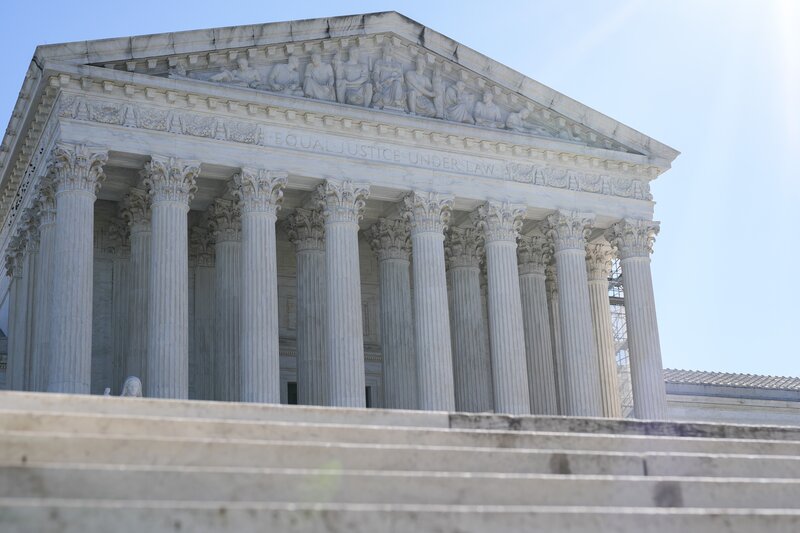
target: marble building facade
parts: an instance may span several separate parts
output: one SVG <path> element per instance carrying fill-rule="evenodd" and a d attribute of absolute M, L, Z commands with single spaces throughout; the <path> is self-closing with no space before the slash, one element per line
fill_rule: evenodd
<path fill-rule="evenodd" d="M 648 183 L 667 170 L 678 152 L 394 12 L 42 46 L 37 49 L 0 150 L 0 209 L 9 301 L 9 388 L 74 393 L 117 391 L 127 375 L 141 377 L 145 396 L 255 402 L 297 402 L 302 404 L 599 416 L 620 416 L 607 288 L 610 260 L 619 256 L 624 275 L 632 387 L 637 418 L 665 418 L 666 405 L 649 257 L 657 230 Z"/>

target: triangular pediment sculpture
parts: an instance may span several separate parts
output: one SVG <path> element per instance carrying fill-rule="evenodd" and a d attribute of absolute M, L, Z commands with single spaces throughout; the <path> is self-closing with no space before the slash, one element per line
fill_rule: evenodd
<path fill-rule="evenodd" d="M 261 50 L 250 49 L 170 57 L 163 66 L 142 61 L 140 68 L 150 75 L 229 86 L 360 107 L 401 113 L 451 122 L 557 139 L 623 152 L 638 153 L 633 150 L 553 111 L 399 37 L 391 34 L 376 34 L 355 39 L 343 38 L 268 46 Z M 125 64 L 105 64 L 111 68 L 128 68 Z"/>
<path fill-rule="evenodd" d="M 673 160 L 678 152 L 418 23 L 395 12 L 380 13 L 161 34 L 39 47 L 37 55 L 41 61 L 90 65 L 150 76 L 225 86 L 384 111 L 557 140 L 597 148 L 645 156 L 659 164 Z"/>

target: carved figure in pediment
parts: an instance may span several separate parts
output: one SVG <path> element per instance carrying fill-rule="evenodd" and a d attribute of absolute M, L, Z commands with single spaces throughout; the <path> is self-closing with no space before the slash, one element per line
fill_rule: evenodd
<path fill-rule="evenodd" d="M 482 96 L 482 100 L 475 104 L 474 113 L 474 118 L 477 125 L 499 128 L 503 128 L 505 125 L 500 108 L 493 101 L 493 94 L 489 91 L 485 91 Z"/>
<path fill-rule="evenodd" d="M 291 56 L 288 60 L 286 64 L 276 64 L 272 69 L 267 79 L 267 89 L 271 91 L 294 96 L 303 96 L 303 91 L 301 87 L 300 76 L 298 69 L 298 58 Z"/>
<path fill-rule="evenodd" d="M 242 86 L 256 88 L 262 83 L 261 75 L 258 70 L 249 66 L 248 60 L 243 57 L 237 58 L 237 68 L 231 69 L 224 69 L 220 72 L 210 77 L 210 81 Z"/>
<path fill-rule="evenodd" d="M 529 108 L 524 108 L 518 112 L 513 112 L 509 114 L 505 124 L 507 129 L 522 133 L 530 133 L 545 136 L 552 136 L 551 132 L 544 128 L 528 122 L 531 112 Z"/>
<path fill-rule="evenodd" d="M 322 62 L 322 58 L 320 53 L 316 52 L 311 55 L 311 63 L 306 66 L 303 90 L 306 97 L 329 101 L 336 101 L 334 72 L 331 65 Z"/>
<path fill-rule="evenodd" d="M 403 70 L 401 63 L 394 58 L 391 45 L 384 45 L 382 58 L 376 61 L 372 70 L 372 76 L 374 88 L 373 95 L 373 106 L 380 109 L 386 107 L 400 109 L 405 109 L 405 92 Z"/>
<path fill-rule="evenodd" d="M 408 110 L 412 114 L 429 117 L 433 117 L 437 116 L 437 109 L 434 101 L 437 95 L 434 89 L 433 81 L 425 75 L 425 64 L 422 58 L 418 58 L 416 62 L 415 69 L 405 73 L 405 79 L 408 90 L 407 101 L 408 99 Z"/>
<path fill-rule="evenodd" d="M 466 89 L 466 84 L 460 80 L 457 83 L 448 87 L 445 92 L 445 119 L 455 122 L 473 124 L 475 123 L 472 112 L 472 101 L 471 96 Z"/>
<path fill-rule="evenodd" d="M 336 79 L 337 102 L 368 107 L 372 101 L 372 85 L 369 74 L 369 66 L 360 62 L 360 52 L 358 48 L 350 48 L 348 60 L 344 63 L 338 54 L 334 59 L 334 67 Z"/>
<path fill-rule="evenodd" d="M 185 62 L 181 60 L 176 63 L 175 66 L 169 69 L 168 77 L 173 79 L 178 78 L 189 78 L 194 77 L 187 70 Z"/>

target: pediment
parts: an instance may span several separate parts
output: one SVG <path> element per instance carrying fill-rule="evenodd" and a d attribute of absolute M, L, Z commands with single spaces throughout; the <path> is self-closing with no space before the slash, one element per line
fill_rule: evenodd
<path fill-rule="evenodd" d="M 666 167 L 677 152 L 421 25 L 393 12 L 376 14 L 135 37 L 39 48 L 36 54 L 52 61 L 70 62 L 205 85 L 226 86 L 373 110 L 378 113 L 395 113 L 530 136 L 539 137 L 630 154 L 644 155 Z"/>

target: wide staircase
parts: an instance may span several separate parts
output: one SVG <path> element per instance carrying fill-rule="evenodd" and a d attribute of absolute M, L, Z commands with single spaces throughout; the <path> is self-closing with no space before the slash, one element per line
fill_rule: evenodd
<path fill-rule="evenodd" d="M 596 531 L 675 532 L 800 532 L 800 428 L 546 417 L 283 406 L 2 392 L 0 396 L 0 532 L 139 532 L 281 531 L 383 532 Z"/>

